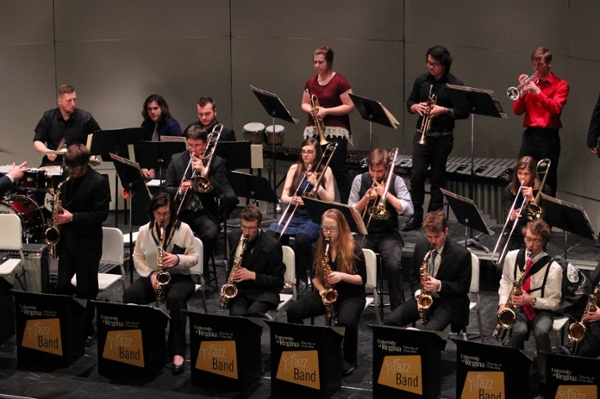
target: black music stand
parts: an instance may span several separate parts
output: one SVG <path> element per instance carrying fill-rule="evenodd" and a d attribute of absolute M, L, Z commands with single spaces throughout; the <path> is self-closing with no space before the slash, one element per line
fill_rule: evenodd
<path fill-rule="evenodd" d="M 394 128 L 392 129 L 397 129 L 397 125 L 400 125 L 394 116 L 384 107 L 382 103 L 377 101 L 358 96 L 351 93 L 349 95 L 359 113 L 363 119 L 369 121 L 369 151 L 372 147 L 372 123 L 374 122 L 384 126 Z"/>
<path fill-rule="evenodd" d="M 142 128 L 121 128 L 123 129 L 105 130 L 100 130 L 88 135 L 86 146 L 90 151 L 90 155 L 99 155 L 104 159 L 109 159 L 109 153 L 113 153 L 125 158 L 129 158 L 128 149 L 128 145 L 132 144 L 137 141 L 141 140 L 142 132 Z M 118 185 L 115 183 L 115 227 L 118 227 L 118 197 L 119 199 Z"/>
<path fill-rule="evenodd" d="M 124 158 L 112 153 L 109 154 L 112 159 L 123 187 L 128 191 L 131 198 L 136 195 L 142 198 L 140 205 L 146 208 L 150 200 L 151 195 L 147 186 L 140 168 L 137 163 Z M 129 231 L 130 239 L 129 243 L 130 255 L 130 283 L 133 283 L 133 220 L 132 207 L 129 208 Z"/>
<path fill-rule="evenodd" d="M 564 259 L 567 260 L 567 241 L 569 232 L 594 241 L 598 240 L 597 236 L 594 232 L 588 217 L 584 209 L 579 206 L 547 195 L 542 193 L 542 200 L 541 204 L 544 212 L 544 218 L 549 225 L 562 229 L 564 232 Z"/>
<path fill-rule="evenodd" d="M 277 195 L 266 178 L 236 171 L 227 171 L 226 176 L 234 191 L 238 197 L 244 197 L 253 200 L 254 202 L 263 201 L 270 203 L 277 203 L 278 199 Z"/>
<path fill-rule="evenodd" d="M 226 160 L 225 166 L 228 171 L 238 169 L 251 169 L 251 142 L 247 141 L 219 141 L 215 150 L 215 155 L 216 155 Z"/>
<path fill-rule="evenodd" d="M 162 189 L 163 183 L 163 170 L 166 170 L 174 154 L 180 153 L 186 150 L 186 146 L 185 142 L 179 141 L 159 141 L 155 142 L 147 141 L 140 141 L 133 144 L 134 153 L 130 156 L 133 161 L 138 162 L 141 168 L 152 169 L 159 169 L 159 178 Z"/>
<path fill-rule="evenodd" d="M 265 110 L 272 118 L 272 125 L 275 126 L 275 117 L 294 124 L 299 123 L 299 119 L 292 117 L 290 113 L 277 95 L 257 88 L 251 85 L 250 88 L 263 106 Z M 272 130 L 272 148 L 273 152 L 272 167 L 269 173 L 269 179 L 273 187 L 273 191 L 277 190 L 276 167 L 275 133 L 275 128 L 273 127 Z M 273 207 L 273 218 L 277 218 L 276 209 L 276 204 Z"/>
<path fill-rule="evenodd" d="M 466 247 L 472 246 L 485 251 L 487 253 L 489 253 L 489 249 L 477 241 L 479 237 L 473 238 L 469 238 L 469 228 L 474 229 L 491 236 L 493 233 L 488 227 L 483 219 L 479 210 L 475 204 L 471 199 L 457 195 L 445 189 L 441 189 L 441 190 L 453 211 L 459 223 L 465 226 L 465 240 L 458 242 Z"/>
<path fill-rule="evenodd" d="M 471 117 L 471 157 L 469 191 L 469 196 L 473 199 L 474 189 L 474 180 L 475 176 L 474 165 L 474 122 L 475 114 L 486 116 L 508 119 L 508 117 L 494 92 L 490 90 L 480 89 L 471 87 L 447 84 L 447 91 L 455 109 L 469 110 Z M 469 235 L 472 239 L 472 230 Z"/>
<path fill-rule="evenodd" d="M 335 202 L 324 201 L 307 197 L 303 197 L 304 204 L 313 222 L 320 225 L 323 213 L 329 209 L 336 209 L 341 212 L 348 223 L 351 231 L 360 234 L 367 235 L 368 232 L 361 215 L 353 206 Z"/>

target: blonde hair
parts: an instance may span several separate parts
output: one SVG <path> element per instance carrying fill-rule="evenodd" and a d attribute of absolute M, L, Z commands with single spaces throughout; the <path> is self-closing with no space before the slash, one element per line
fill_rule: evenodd
<path fill-rule="evenodd" d="M 338 228 L 338 238 L 336 242 L 337 256 L 336 255 L 337 271 L 352 274 L 356 274 L 356 270 L 354 265 L 355 255 L 355 242 L 351 234 L 349 226 L 342 213 L 336 209 L 328 209 L 322 216 L 322 220 L 329 218 L 336 221 Z M 313 264 L 313 275 L 324 283 L 324 278 L 322 266 L 322 262 L 325 252 L 326 244 L 324 235 L 321 233 L 317 242 Z"/>

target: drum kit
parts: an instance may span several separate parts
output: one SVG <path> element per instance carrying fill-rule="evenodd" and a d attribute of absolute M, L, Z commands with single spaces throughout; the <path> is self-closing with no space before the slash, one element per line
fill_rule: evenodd
<path fill-rule="evenodd" d="M 280 125 L 272 125 L 265 128 L 264 124 L 257 122 L 251 122 L 244 125 L 243 130 L 245 139 L 253 144 L 261 144 L 265 143 L 270 145 L 275 144 L 275 146 L 281 146 L 283 142 L 283 136 L 285 132 L 284 126 Z"/>

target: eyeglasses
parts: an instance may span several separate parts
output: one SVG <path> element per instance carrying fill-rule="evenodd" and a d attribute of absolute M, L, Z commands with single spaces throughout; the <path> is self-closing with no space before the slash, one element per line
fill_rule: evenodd
<path fill-rule="evenodd" d="M 538 245 L 543 242 L 542 241 L 541 239 L 534 239 L 527 237 L 525 237 L 524 240 L 524 242 L 528 244 L 532 243 L 536 245 Z"/>
<path fill-rule="evenodd" d="M 315 151 L 313 150 L 302 150 L 301 153 L 303 155 L 311 155 L 315 154 Z"/>
<path fill-rule="evenodd" d="M 440 66 L 441 64 L 442 63 L 436 62 L 430 63 L 432 62 L 427 61 L 426 64 L 427 67 L 435 67 L 433 68 Z"/>
<path fill-rule="evenodd" d="M 154 211 L 154 215 L 157 217 L 166 217 L 170 216 L 171 212 L 170 211 L 164 212 L 161 213 L 161 212 Z"/>
<path fill-rule="evenodd" d="M 321 226 L 321 228 L 325 233 L 325 231 L 329 231 L 334 232 L 338 230 L 338 226 Z"/>

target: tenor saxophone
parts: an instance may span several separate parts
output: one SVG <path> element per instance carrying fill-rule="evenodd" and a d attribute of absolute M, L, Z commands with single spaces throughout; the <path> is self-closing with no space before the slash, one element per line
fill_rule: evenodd
<path fill-rule="evenodd" d="M 523 271 L 514 283 L 504 308 L 497 313 L 497 324 L 493 332 L 492 336 L 499 341 L 503 341 L 507 331 L 513 328 L 516 321 L 515 307 L 512 302 L 512 297 L 522 295 L 522 287 L 525 277 L 525 271 Z M 531 252 L 527 252 L 527 258 L 531 257 Z"/>
<path fill-rule="evenodd" d="M 329 251 L 331 238 L 327 237 L 325 238 L 326 244 L 325 252 L 321 263 L 323 272 L 323 284 L 325 292 L 323 293 L 322 298 L 323 303 L 326 309 L 327 315 L 334 325 L 337 321 L 337 317 L 335 311 L 334 304 L 337 300 L 338 295 L 337 290 L 334 289 L 332 285 L 329 284 L 328 279 L 331 272 L 331 269 L 329 265 Z"/>
<path fill-rule="evenodd" d="M 420 286 L 421 292 L 416 299 L 417 301 L 417 309 L 419 314 L 419 318 L 422 325 L 426 325 L 429 320 L 430 316 L 430 309 L 433 302 L 433 298 L 429 293 L 424 287 L 425 281 L 429 280 L 428 267 L 429 260 L 433 252 L 434 248 L 432 245 L 429 250 L 426 254 L 422 262 L 420 269 Z"/>
<path fill-rule="evenodd" d="M 589 297 L 584 313 L 583 313 L 581 321 L 570 324 L 568 331 L 569 343 L 571 347 L 571 354 L 576 355 L 579 343 L 579 342 L 585 338 L 588 329 L 587 326 L 588 322 L 587 317 L 587 312 L 591 312 L 595 310 L 597 302 L 600 296 L 600 284 L 595 287 L 595 289 Z"/>
<path fill-rule="evenodd" d="M 44 237 L 45 241 L 48 245 L 50 254 L 55 260 L 58 259 L 58 255 L 56 245 L 60 239 L 60 226 L 58 222 L 57 215 L 63 213 L 62 203 L 60 199 L 61 191 L 63 184 L 70 180 L 72 176 L 68 176 L 67 178 L 58 185 L 53 197 L 52 226 L 46 229 L 44 233 Z"/>
<path fill-rule="evenodd" d="M 247 236 L 241 235 L 241 243 L 242 247 L 239 255 L 234 259 L 232 267 L 226 284 L 221 287 L 220 304 L 223 309 L 229 309 L 229 300 L 237 296 L 238 289 L 233 279 L 234 274 L 241 268 L 243 260 L 243 253 L 245 252 L 248 240 Z"/>
<path fill-rule="evenodd" d="M 161 224 L 159 229 L 160 233 L 159 244 L 157 247 L 157 265 L 156 278 L 158 286 L 156 296 L 157 301 L 163 301 L 165 300 L 163 287 L 170 282 L 171 276 L 169 272 L 165 270 L 162 261 L 164 255 L 165 233 L 164 229 L 164 225 Z"/>

